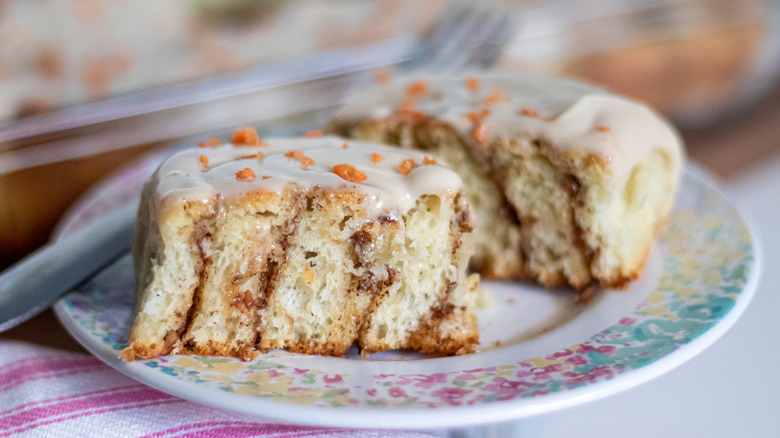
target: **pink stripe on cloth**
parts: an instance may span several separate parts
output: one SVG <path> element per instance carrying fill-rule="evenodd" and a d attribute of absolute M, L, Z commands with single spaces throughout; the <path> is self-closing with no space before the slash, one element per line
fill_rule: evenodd
<path fill-rule="evenodd" d="M 13 369 L 18 367 L 25 366 L 30 363 L 48 359 L 55 359 L 54 355 L 50 358 L 45 358 L 41 356 L 35 356 L 27 357 L 4 364 L 2 364 L 2 368 L 6 370 Z"/>
<path fill-rule="evenodd" d="M 254 437 L 260 435 L 280 435 L 288 438 L 303 437 L 311 437 L 323 435 L 332 435 L 337 436 L 356 430 L 343 429 L 304 428 L 300 426 L 273 424 L 253 424 L 255 425 L 232 426 L 224 426 L 175 436 L 175 438 L 205 438 L 226 437 L 235 438 Z"/>
<path fill-rule="evenodd" d="M 2 417 L 26 408 L 38 405 L 48 404 L 59 401 L 78 398 L 88 397 L 92 395 L 110 392 L 115 392 L 139 387 L 137 385 L 133 385 L 131 386 L 127 386 L 117 387 L 77 394 L 42 400 L 26 403 L 6 411 L 0 412 L 0 417 Z"/>
<path fill-rule="evenodd" d="M 0 437 L 31 438 L 42 436 L 57 437 L 101 438 L 105 436 L 128 438 L 143 436 L 148 438 L 263 437 L 297 437 L 406 438 L 423 436 L 414 432 L 316 427 L 281 424 L 269 419 L 205 406 L 177 398 L 134 382 L 96 359 L 85 355 L 54 350 L 20 342 L 0 340 L 0 357 L 3 363 L 0 367 L 0 396 Z"/>
<path fill-rule="evenodd" d="M 286 437 L 297 437 L 316 436 L 326 434 L 343 434 L 351 431 L 355 433 L 355 429 L 331 428 L 323 428 L 259 422 L 215 421 L 190 424 L 144 436 L 140 438 L 196 438 L 225 437 L 238 438 L 262 435 L 275 435 L 282 434 Z"/>
<path fill-rule="evenodd" d="M 167 400 L 163 400 L 151 401 L 144 403 L 101 409 L 85 413 L 76 414 L 64 417 L 52 419 L 13 430 L 1 433 L 0 432 L 0 437 L 4 437 L 25 432 L 32 429 L 51 424 L 86 416 L 100 414 L 122 410 L 143 408 L 149 406 L 173 403 L 179 403 L 184 402 L 184 400 L 178 399 L 169 399 Z"/>
<path fill-rule="evenodd" d="M 332 436 L 336 437 L 347 436 L 358 437 L 362 436 L 378 438 L 387 437 L 428 437 L 430 434 L 404 431 L 382 430 L 365 430 L 349 428 L 320 427 L 304 426 L 263 422 L 229 421 L 197 422 L 143 436 L 139 438 L 241 438 L 261 436 L 266 437 L 276 436 L 288 438 L 326 436 Z"/>
<path fill-rule="evenodd" d="M 95 369 L 105 366 L 98 359 L 88 356 L 78 356 L 74 357 L 68 357 L 57 360 L 51 360 L 41 359 L 30 361 L 25 361 L 9 370 L 0 374 L 0 391 L 4 391 L 27 382 L 47 378 L 56 377 Z"/>
<path fill-rule="evenodd" d="M 190 424 L 185 425 L 174 428 L 169 429 L 140 437 L 138 438 L 158 438 L 174 434 L 177 432 L 183 431 L 189 429 L 196 429 L 213 426 L 228 424 L 246 424 L 246 422 L 237 422 L 213 421 L 211 422 L 202 422 Z"/>
<path fill-rule="evenodd" d="M 301 429 L 306 429 L 317 430 L 312 428 L 279 424 L 273 424 L 257 422 L 217 421 L 190 424 L 144 436 L 143 438 L 175 438 L 196 437 L 205 436 L 209 437 L 220 436 L 245 436 L 247 435 L 231 433 L 227 435 L 215 433 L 219 430 L 231 430 L 235 431 L 242 430 L 244 431 L 249 430 L 254 435 L 260 433 L 267 434 L 294 431 L 301 431 Z"/>
<path fill-rule="evenodd" d="M 58 367 L 58 365 L 63 364 L 67 367 L 70 366 L 67 361 L 75 359 L 82 361 L 85 359 L 94 360 L 94 358 L 87 358 L 80 356 L 61 358 L 53 355 L 49 357 L 28 357 L 2 365 L 3 372 L 0 375 L 0 384 L 4 384 L 11 376 L 15 376 L 21 371 L 30 372 L 38 370 L 43 367 L 50 369 Z"/>
<path fill-rule="evenodd" d="M 102 363 L 94 357 L 90 356 L 71 354 L 64 354 L 60 355 L 50 354 L 46 356 L 35 356 L 22 359 L 5 364 L 2 368 L 7 371 L 0 374 L 0 379 L 5 375 L 10 373 L 17 372 L 19 368 L 24 368 L 30 371 L 37 371 L 41 369 L 57 369 L 61 367 L 70 367 L 74 363 Z"/>
<path fill-rule="evenodd" d="M 130 391 L 120 391 L 116 393 L 100 394 L 76 400 L 65 400 L 48 406 L 34 407 L 0 419 L 0 430 L 6 430 L 19 427 L 24 424 L 38 421 L 42 419 L 80 412 L 84 415 L 90 415 L 89 410 L 114 406 L 127 405 L 160 400 L 177 400 L 176 398 L 156 390 L 145 387 L 138 387 Z"/>

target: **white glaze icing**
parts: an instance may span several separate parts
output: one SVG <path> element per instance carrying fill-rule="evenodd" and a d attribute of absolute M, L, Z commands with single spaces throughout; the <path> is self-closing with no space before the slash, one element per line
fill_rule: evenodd
<path fill-rule="evenodd" d="M 491 112 L 480 121 L 485 125 L 486 143 L 497 137 L 508 138 L 526 136 L 549 139 L 560 150 L 581 150 L 602 156 L 612 174 L 620 174 L 628 170 L 649 151 L 658 148 L 667 152 L 675 166 L 680 166 L 682 143 L 679 136 L 669 123 L 646 106 L 588 85 L 563 79 L 504 73 L 485 73 L 470 75 L 479 78 L 479 88 L 475 91 L 467 88 L 465 76 L 416 75 L 377 85 L 361 93 L 337 115 L 336 121 L 351 121 L 388 116 L 398 109 L 411 82 L 423 80 L 427 85 L 427 92 L 414 99 L 414 109 L 447 122 L 460 131 L 465 138 L 470 138 L 475 123 L 467 117 L 467 113 L 477 113 L 487 108 Z M 485 104 L 485 98 L 493 91 L 499 91 L 501 98 L 497 103 Z M 537 112 L 539 117 L 530 117 L 521 113 L 525 109 Z M 599 131 L 602 126 L 608 128 L 607 132 Z"/>
<path fill-rule="evenodd" d="M 457 193 L 462 187 L 461 179 L 451 170 L 441 165 L 423 165 L 424 153 L 376 144 L 342 139 L 336 136 L 313 138 L 268 139 L 265 146 L 226 145 L 186 149 L 173 155 L 163 163 L 152 178 L 149 188 L 156 190 L 156 202 L 166 205 L 187 200 L 212 199 L 218 194 L 224 199 L 257 191 L 282 192 L 288 184 L 295 183 L 304 188 L 319 186 L 354 190 L 368 195 L 368 214 L 372 216 L 405 214 L 420 196 L 427 194 L 443 196 Z M 332 171 L 337 164 L 351 164 L 368 178 L 360 182 L 346 181 Z M 284 154 L 298 150 L 302 151 L 305 156 L 314 160 L 314 164 L 306 166 Z M 399 163 L 410 158 L 415 161 L 415 168 L 405 176 L 399 172 Z M 235 174 L 246 168 L 252 169 L 256 177 L 252 180 L 240 180 Z M 373 164 L 373 152 L 382 155 L 385 159 Z M 199 159 L 202 154 L 209 160 L 205 166 Z M 262 151 L 264 158 L 248 157 Z M 348 148 L 342 147 L 346 140 Z"/>

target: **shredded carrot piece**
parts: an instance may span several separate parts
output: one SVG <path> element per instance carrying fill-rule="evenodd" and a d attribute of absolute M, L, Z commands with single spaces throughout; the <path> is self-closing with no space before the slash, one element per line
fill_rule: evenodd
<path fill-rule="evenodd" d="M 232 143 L 236 145 L 257 146 L 264 146 L 268 144 L 259 138 L 258 134 L 254 128 L 240 128 L 235 131 L 231 140 Z"/>
<path fill-rule="evenodd" d="M 236 178 L 239 180 L 253 180 L 257 177 L 252 169 L 247 167 L 240 171 L 236 172 Z"/>
<path fill-rule="evenodd" d="M 399 112 L 413 112 L 415 109 L 414 100 L 410 97 L 405 97 L 401 102 L 398 109 Z"/>
<path fill-rule="evenodd" d="M 269 179 L 272 177 L 270 176 L 262 176 L 263 181 L 264 180 Z"/>
<path fill-rule="evenodd" d="M 415 98 L 423 95 L 427 93 L 428 86 L 425 81 L 418 81 L 410 83 L 406 90 L 406 94 L 399 105 L 397 112 L 401 119 L 414 123 L 420 122 L 428 117 L 426 114 L 415 109 Z"/>
<path fill-rule="evenodd" d="M 421 121 L 427 118 L 427 114 L 419 111 L 415 110 L 415 106 L 413 98 L 406 96 L 401 102 L 397 111 L 400 118 L 409 122 L 416 123 Z"/>
<path fill-rule="evenodd" d="M 296 151 L 291 151 L 284 154 L 285 156 L 293 159 L 301 163 L 301 167 L 305 169 L 306 166 L 310 166 L 316 163 L 314 160 L 310 158 L 305 156 L 302 151 L 298 150 L 294 150 Z"/>
<path fill-rule="evenodd" d="M 366 174 L 361 171 L 357 170 L 353 165 L 347 164 L 341 164 L 333 166 L 333 172 L 343 179 L 350 182 L 359 182 L 363 181 L 367 178 Z"/>
<path fill-rule="evenodd" d="M 406 90 L 406 95 L 409 97 L 416 97 L 421 96 L 426 94 L 428 90 L 428 86 L 427 82 L 423 81 L 416 81 L 409 84 Z"/>
<path fill-rule="evenodd" d="M 465 114 L 468 119 L 472 122 L 474 123 L 478 122 L 485 117 L 490 114 L 490 110 L 488 109 L 483 109 L 479 112 L 470 112 Z"/>
<path fill-rule="evenodd" d="M 324 135 L 322 130 L 312 130 L 307 132 L 306 131 L 305 137 L 310 138 L 322 137 Z"/>
<path fill-rule="evenodd" d="M 400 118 L 409 122 L 416 123 L 422 121 L 428 117 L 426 113 L 415 110 L 414 102 L 412 98 L 407 96 L 402 101 L 397 111 Z"/>
<path fill-rule="evenodd" d="M 297 161 L 301 161 L 304 156 L 303 152 L 300 150 L 295 150 L 285 153 L 284 155 Z"/>
<path fill-rule="evenodd" d="M 435 157 L 431 158 L 425 156 L 422 161 L 422 164 L 425 165 L 437 165 L 438 163 L 437 159 Z"/>
<path fill-rule="evenodd" d="M 428 116 L 426 113 L 418 111 L 399 111 L 399 117 L 403 120 L 413 123 L 417 123 L 425 120 Z"/>
<path fill-rule="evenodd" d="M 381 84 L 385 84 L 390 81 L 391 77 L 389 69 L 385 68 L 379 68 L 374 71 L 374 82 Z"/>
<path fill-rule="evenodd" d="M 539 113 L 535 110 L 526 108 L 521 109 L 521 115 L 527 117 L 539 118 Z"/>
<path fill-rule="evenodd" d="M 259 160 L 258 161 L 262 162 L 265 157 L 264 153 L 261 151 L 259 151 L 255 154 L 241 156 L 240 159 L 251 159 L 255 158 Z"/>
<path fill-rule="evenodd" d="M 198 146 L 201 147 L 213 147 L 218 146 L 223 144 L 223 142 L 217 138 L 211 138 L 206 142 L 198 142 Z"/>
<path fill-rule="evenodd" d="M 402 175 L 408 175 L 412 170 L 415 167 L 415 163 L 413 159 L 407 159 L 402 161 L 399 165 L 399 170 Z"/>
<path fill-rule="evenodd" d="M 487 128 L 485 124 L 483 123 L 479 123 L 474 129 L 473 134 L 475 139 L 479 142 L 484 142 L 487 136 Z"/>
<path fill-rule="evenodd" d="M 495 103 L 499 101 L 501 97 L 500 93 L 498 90 L 494 90 L 496 91 L 493 91 L 487 95 L 484 101 L 485 104 L 491 104 Z"/>
<path fill-rule="evenodd" d="M 200 155 L 199 158 L 199 160 L 203 165 L 208 166 L 209 161 L 207 156 L 203 155 Z"/>
<path fill-rule="evenodd" d="M 466 86 L 469 90 L 474 91 L 478 91 L 480 87 L 480 79 L 477 77 L 468 77 L 466 80 Z"/>
<path fill-rule="evenodd" d="M 346 141 L 342 144 L 342 148 L 344 149 L 347 149 L 349 146 L 347 142 Z"/>
<path fill-rule="evenodd" d="M 385 157 L 377 153 L 372 153 L 372 162 L 376 164 L 377 163 L 381 162 Z"/>
<path fill-rule="evenodd" d="M 611 130 L 609 127 L 602 125 L 597 128 L 599 132 L 606 133 L 606 132 L 610 132 Z"/>

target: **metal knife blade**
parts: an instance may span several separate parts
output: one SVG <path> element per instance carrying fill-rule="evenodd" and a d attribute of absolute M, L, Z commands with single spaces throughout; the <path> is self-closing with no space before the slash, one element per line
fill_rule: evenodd
<path fill-rule="evenodd" d="M 138 203 L 133 202 L 95 219 L 78 230 L 42 247 L 0 274 L 0 332 L 10 329 L 43 311 L 61 296 L 115 260 L 129 249 L 135 226 Z"/>

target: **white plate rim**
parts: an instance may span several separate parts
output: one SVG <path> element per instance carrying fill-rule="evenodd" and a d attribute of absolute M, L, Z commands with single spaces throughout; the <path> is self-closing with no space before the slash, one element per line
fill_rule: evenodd
<path fill-rule="evenodd" d="M 350 406 L 335 408 L 300 405 L 256 398 L 247 404 L 247 396 L 219 391 L 219 397 L 214 397 L 214 390 L 161 373 L 147 373 L 141 362 L 127 363 L 118 358 L 116 352 L 86 332 L 73 317 L 62 299 L 53 307 L 59 319 L 72 336 L 94 355 L 125 375 L 164 392 L 206 405 L 300 424 L 345 427 L 423 429 L 443 427 L 461 427 L 524 418 L 571 407 L 615 394 L 641 384 L 666 373 L 686 362 L 710 346 L 731 328 L 748 306 L 754 295 L 763 263 L 761 248 L 752 221 L 738 210 L 736 204 L 730 200 L 714 179 L 701 170 L 689 166 L 686 171 L 720 196 L 735 210 L 750 234 L 753 247 L 753 260 L 744 286 L 732 308 L 711 327 L 680 348 L 653 362 L 605 381 L 553 393 L 540 397 L 519 398 L 468 406 L 438 407 L 434 409 Z"/>

